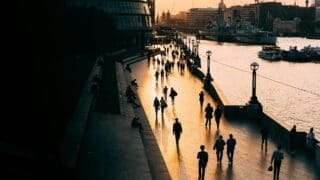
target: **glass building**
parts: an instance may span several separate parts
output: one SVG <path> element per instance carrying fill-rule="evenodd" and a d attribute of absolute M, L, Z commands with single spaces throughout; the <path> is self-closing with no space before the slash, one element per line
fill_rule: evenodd
<path fill-rule="evenodd" d="M 117 42 L 117 46 L 134 47 L 138 47 L 143 48 L 145 44 L 148 40 L 152 25 L 152 20 L 150 12 L 150 8 L 147 0 L 69 0 L 67 2 L 67 6 L 78 6 L 90 8 L 95 8 L 103 11 L 112 17 L 115 25 L 118 32 Z"/>

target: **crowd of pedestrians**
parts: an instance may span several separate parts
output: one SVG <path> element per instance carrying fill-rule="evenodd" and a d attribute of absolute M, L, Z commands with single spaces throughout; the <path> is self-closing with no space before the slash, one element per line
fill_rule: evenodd
<path fill-rule="evenodd" d="M 223 158 L 224 150 L 226 145 L 226 153 L 229 166 L 232 166 L 234 162 L 234 156 L 237 143 L 236 139 L 233 134 L 229 133 L 229 138 L 225 141 L 223 137 L 219 132 L 221 120 L 223 113 L 223 109 L 221 105 L 214 107 L 208 102 L 203 111 L 203 107 L 205 100 L 205 93 L 201 90 L 199 93 L 200 110 L 205 112 L 203 118 L 205 122 L 205 127 L 211 129 L 211 121 L 213 117 L 215 120 L 218 137 L 213 144 L 213 149 L 216 154 L 217 164 L 221 165 Z M 171 73 L 173 73 L 176 59 L 177 70 L 180 72 L 184 71 L 184 67 L 186 63 L 183 54 L 177 50 L 179 48 L 170 46 L 166 47 L 160 58 L 155 56 L 150 58 L 148 56 L 148 66 L 150 66 L 150 61 L 152 61 L 153 66 L 156 66 L 154 74 L 156 85 L 158 87 L 159 75 L 161 83 L 168 79 Z M 161 90 L 162 96 L 158 97 L 154 97 L 153 104 L 156 121 L 158 118 L 158 111 L 161 110 L 161 117 L 164 118 L 164 114 L 168 106 L 167 101 L 167 97 L 170 96 L 172 107 L 175 105 L 175 99 L 178 95 L 177 90 L 173 87 L 169 87 L 165 84 Z M 205 150 L 205 146 L 200 144 L 200 150 L 197 154 L 199 179 L 204 179 L 205 175 L 205 171 L 209 158 L 208 154 Z M 284 158 L 281 145 L 278 145 L 277 149 L 273 153 L 271 159 L 271 164 L 273 167 L 274 179 L 279 179 L 281 163 Z M 176 145 L 179 149 L 179 142 L 183 131 L 182 124 L 176 116 L 172 128 L 173 135 L 175 138 Z M 296 153 L 297 145 L 297 132 L 295 124 L 289 133 L 289 147 L 292 154 Z M 265 149 L 267 152 L 268 146 L 269 128 L 264 123 L 260 131 L 261 137 L 261 149 Z M 310 152 L 314 149 L 315 142 L 317 143 L 314 137 L 313 128 L 311 128 L 307 136 L 306 145 Z M 126 94 L 131 103 L 138 106 L 140 105 L 135 103 L 135 94 L 128 88 Z M 136 127 L 142 128 L 138 121 L 137 117 L 132 124 Z M 172 61 L 169 60 L 167 56 L 171 48 L 171 53 Z"/>

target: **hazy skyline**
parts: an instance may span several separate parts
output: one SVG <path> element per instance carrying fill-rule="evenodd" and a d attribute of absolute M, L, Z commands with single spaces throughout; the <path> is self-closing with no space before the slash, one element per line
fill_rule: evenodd
<path fill-rule="evenodd" d="M 208 7 L 217 8 L 218 4 L 221 0 L 156 0 L 156 14 L 159 13 L 159 16 L 163 11 L 167 11 L 169 10 L 172 14 L 176 14 L 180 11 L 186 11 L 190 9 L 191 8 L 199 8 Z M 285 5 L 292 5 L 296 2 L 297 6 L 305 6 L 305 0 L 264 0 L 260 0 L 260 2 L 280 2 Z M 235 5 L 238 5 L 251 4 L 256 2 L 253 0 L 224 0 L 225 5 L 228 7 Z M 314 0 L 309 0 L 309 5 L 314 4 Z"/>

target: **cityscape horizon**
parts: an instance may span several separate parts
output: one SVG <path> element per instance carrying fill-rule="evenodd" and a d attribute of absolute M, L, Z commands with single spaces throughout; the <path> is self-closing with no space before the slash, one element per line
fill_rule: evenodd
<path fill-rule="evenodd" d="M 176 0 L 159 0 L 154 3 L 156 3 L 155 7 L 156 15 L 159 14 L 160 16 L 163 11 L 165 12 L 169 11 L 173 15 L 177 14 L 182 11 L 187 11 L 192 8 L 217 8 L 219 3 L 222 1 L 220 0 L 201 0 L 203 1 L 189 0 L 182 1 Z M 282 4 L 283 5 L 289 5 L 287 6 L 294 5 L 304 7 L 305 7 L 306 0 L 259 0 L 260 3 L 271 2 L 278 2 Z M 249 4 L 253 4 L 257 2 L 254 0 L 245 0 L 235 1 L 237 2 L 230 0 L 223 0 L 223 1 L 227 7 L 236 6 L 238 5 L 241 6 Z M 309 0 L 308 5 L 309 3 L 308 7 L 310 7 L 314 5 L 316 0 Z"/>

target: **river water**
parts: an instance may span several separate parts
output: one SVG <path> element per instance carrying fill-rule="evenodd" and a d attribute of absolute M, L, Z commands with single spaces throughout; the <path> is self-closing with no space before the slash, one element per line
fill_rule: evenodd
<path fill-rule="evenodd" d="M 309 62 L 307 63 L 298 63 L 282 61 L 274 62 L 261 59 L 257 56 L 258 51 L 263 47 L 260 45 L 244 45 L 233 43 L 220 43 L 212 41 L 201 40 L 199 47 L 199 52 L 201 59 L 202 71 L 206 73 L 207 69 L 207 59 L 205 53 L 208 49 L 212 51 L 211 62 L 211 73 L 214 79 L 214 84 L 223 95 L 228 104 L 243 105 L 249 101 L 252 91 L 252 73 L 250 69 L 250 65 L 254 60 L 260 65 L 257 74 L 257 95 L 258 99 L 262 104 L 266 113 L 276 119 L 287 128 L 290 129 L 295 123 L 297 126 L 297 130 L 308 132 L 310 127 L 314 127 L 316 133 L 316 137 L 320 138 L 320 63 Z M 320 40 L 313 40 L 302 38 L 278 38 L 277 45 L 284 49 L 289 49 L 290 46 L 296 46 L 300 49 L 307 45 L 316 46 L 320 46 Z"/>

